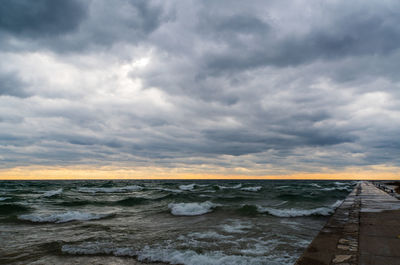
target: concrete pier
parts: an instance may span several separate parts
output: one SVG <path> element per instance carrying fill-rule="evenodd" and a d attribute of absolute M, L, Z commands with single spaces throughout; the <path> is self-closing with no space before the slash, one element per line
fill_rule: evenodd
<path fill-rule="evenodd" d="M 298 265 L 326 265 L 330 264 L 347 265 L 353 265 L 357 264 L 368 265 L 376 264 L 393 265 L 400 265 L 400 201 L 387 193 L 379 189 L 369 182 L 360 182 L 337 209 L 333 215 L 296 263 Z"/>

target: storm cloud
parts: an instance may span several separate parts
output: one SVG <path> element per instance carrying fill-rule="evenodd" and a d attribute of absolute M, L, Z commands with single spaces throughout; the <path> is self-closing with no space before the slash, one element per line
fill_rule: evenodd
<path fill-rule="evenodd" d="M 283 172 L 315 172 L 320 168 L 342 171 L 348 167 L 381 165 L 400 167 L 400 91 L 398 70 L 400 66 L 400 3 L 396 1 L 273 1 L 158 1 L 154 0 L 30 1 L 1 1 L 0 13 L 0 168 L 30 165 L 87 165 L 158 166 L 168 168 L 224 168 L 234 175 L 236 168 L 246 169 L 249 174 L 279 174 Z"/>

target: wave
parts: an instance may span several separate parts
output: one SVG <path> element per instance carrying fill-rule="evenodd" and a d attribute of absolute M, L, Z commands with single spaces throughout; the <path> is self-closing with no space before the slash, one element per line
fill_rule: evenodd
<path fill-rule="evenodd" d="M 334 182 L 335 185 L 341 186 L 346 185 L 346 186 L 351 185 L 351 183 L 345 182 Z"/>
<path fill-rule="evenodd" d="M 110 243 L 98 242 L 87 242 L 77 245 L 64 245 L 60 248 L 63 253 L 77 255 L 97 255 L 102 254 L 118 256 L 136 256 L 136 251 L 130 248 L 124 247 L 113 247 Z"/>
<path fill-rule="evenodd" d="M 10 197 L 0 197 L 0 201 L 5 201 L 10 199 Z"/>
<path fill-rule="evenodd" d="M 321 188 L 321 186 L 315 183 L 311 183 L 310 186 L 317 187 L 317 188 Z"/>
<path fill-rule="evenodd" d="M 165 191 L 170 192 L 177 193 L 181 193 L 184 191 L 180 189 L 161 188 L 161 187 L 159 188 L 153 188 L 153 190 Z"/>
<path fill-rule="evenodd" d="M 204 201 L 200 199 L 202 194 L 189 193 L 183 192 L 178 192 L 176 193 L 170 193 L 163 196 L 152 198 L 146 200 L 157 201 L 181 201 L 195 201 L 199 200 Z M 210 197 L 212 196 L 207 196 Z"/>
<path fill-rule="evenodd" d="M 247 187 L 241 188 L 241 190 L 246 191 L 256 192 L 261 190 L 263 188 L 260 186 L 255 186 L 253 187 Z"/>
<path fill-rule="evenodd" d="M 171 211 L 171 214 L 179 216 L 189 216 L 202 215 L 211 212 L 213 208 L 217 207 L 218 205 L 208 201 L 200 203 L 193 202 L 195 203 L 170 203 L 168 206 Z"/>
<path fill-rule="evenodd" d="M 76 198 L 68 201 L 68 200 L 60 202 L 55 203 L 55 205 L 71 207 L 88 205 L 107 206 L 113 206 L 117 205 L 124 206 L 132 206 L 144 203 L 153 199 L 148 199 L 140 197 L 128 197 L 126 198 L 115 201 L 111 201 L 89 200 L 80 200 Z"/>
<path fill-rule="evenodd" d="M 179 189 L 186 191 L 190 191 L 194 189 L 196 185 L 197 184 L 189 184 L 187 185 L 181 185 L 180 184 Z"/>
<path fill-rule="evenodd" d="M 291 188 L 291 187 L 287 185 L 282 185 L 284 186 L 277 186 L 274 188 L 283 189 Z"/>
<path fill-rule="evenodd" d="M 239 265 L 262 264 L 266 264 L 268 257 L 259 257 L 240 255 L 231 255 L 227 254 L 222 251 L 217 251 L 203 252 L 199 253 L 193 250 L 183 250 L 171 248 L 159 247 L 151 247 L 147 246 L 141 250 L 137 252 L 137 260 L 144 262 L 166 262 L 170 264 L 192 264 L 215 265 Z M 283 264 L 281 263 L 272 263 L 270 259 L 269 264 Z"/>
<path fill-rule="evenodd" d="M 31 208 L 30 207 L 18 204 L 10 203 L 6 203 L 4 204 L 0 204 L 0 215 L 4 215 L 21 212 L 25 212 L 31 210 Z"/>
<path fill-rule="evenodd" d="M 54 204 L 56 205 L 69 207 L 80 206 L 88 205 L 92 204 L 96 204 L 98 203 L 97 201 L 81 200 L 73 200 L 71 201 L 64 201 L 56 203 Z"/>
<path fill-rule="evenodd" d="M 226 239 L 233 239 L 233 236 L 223 235 L 218 233 L 214 231 L 209 231 L 205 232 L 196 232 L 190 233 L 186 236 L 189 237 L 200 239 Z M 182 239 L 185 239 L 185 237 L 182 237 Z"/>
<path fill-rule="evenodd" d="M 242 214 L 243 215 L 249 215 L 249 216 L 258 214 L 259 213 L 257 207 L 258 206 L 252 205 L 243 205 L 242 207 L 238 209 L 238 212 Z"/>
<path fill-rule="evenodd" d="M 219 189 L 238 189 L 242 187 L 242 185 L 240 182 L 239 184 L 232 186 L 228 186 L 218 185 L 216 186 L 218 190 Z"/>
<path fill-rule="evenodd" d="M 138 191 L 143 189 L 143 187 L 136 185 L 131 185 L 133 186 L 117 187 L 113 187 L 109 188 L 105 187 L 95 188 L 88 188 L 86 187 L 78 188 L 78 191 L 86 193 L 120 193 L 132 191 Z"/>
<path fill-rule="evenodd" d="M 276 197 L 281 200 L 290 201 L 314 201 L 319 198 L 318 194 L 308 193 L 304 192 L 302 193 L 279 193 Z"/>
<path fill-rule="evenodd" d="M 52 197 L 58 195 L 60 195 L 63 191 L 63 190 L 61 187 L 60 189 L 48 191 L 43 194 L 43 197 Z"/>
<path fill-rule="evenodd" d="M 320 190 L 325 191 L 336 191 L 334 190 L 341 191 L 351 191 L 351 188 L 346 186 L 347 187 L 343 186 L 337 186 L 335 187 L 331 187 L 323 188 Z"/>
<path fill-rule="evenodd" d="M 287 201 L 283 201 L 278 203 L 272 206 L 274 206 L 275 207 L 283 205 L 289 202 Z"/>
<path fill-rule="evenodd" d="M 247 199 L 246 197 L 242 196 L 218 196 L 213 198 L 214 201 L 223 202 L 242 202 L 242 201 Z"/>
<path fill-rule="evenodd" d="M 76 211 L 69 211 L 64 213 L 48 214 L 30 214 L 22 215 L 18 216 L 18 219 L 26 221 L 29 221 L 39 223 L 63 223 L 73 221 L 84 221 L 101 219 L 112 216 L 113 215 L 112 213 L 102 214 L 88 213 Z"/>
<path fill-rule="evenodd" d="M 330 206 L 322 207 L 311 209 L 293 209 L 295 208 L 287 209 L 277 209 L 269 207 L 256 206 L 259 213 L 267 213 L 274 216 L 279 217 L 295 217 L 319 215 L 322 216 L 328 216 L 334 213 L 335 209 L 343 202 L 340 199 Z"/>
<path fill-rule="evenodd" d="M 340 190 L 335 187 L 326 187 L 328 188 L 323 188 L 320 190 L 325 191 L 329 191 Z"/>
<path fill-rule="evenodd" d="M 226 232 L 229 233 L 244 233 L 248 232 L 245 230 L 248 230 L 252 228 L 252 226 L 250 223 L 240 222 L 237 221 L 230 224 L 225 224 L 220 227 Z"/>
<path fill-rule="evenodd" d="M 139 250 L 136 250 L 130 247 L 115 246 L 106 242 L 87 242 L 77 245 L 63 245 L 61 248 L 62 253 L 76 255 L 106 255 L 131 257 L 135 257 L 138 261 L 148 263 L 154 263 L 161 262 L 171 264 L 192 264 L 215 265 L 239 265 L 270 264 L 291 264 L 292 258 L 284 257 L 284 258 L 275 256 L 277 255 L 263 256 L 255 256 L 249 253 L 238 254 L 240 255 L 228 254 L 222 251 L 201 251 L 200 253 L 193 250 L 185 249 L 176 249 L 170 246 L 167 247 L 159 245 L 151 246 L 146 246 Z"/>
<path fill-rule="evenodd" d="M 127 206 L 132 206 L 136 205 L 141 204 L 149 200 L 149 199 L 144 198 L 140 197 L 127 197 L 129 198 L 122 199 L 115 202 L 116 205 Z"/>

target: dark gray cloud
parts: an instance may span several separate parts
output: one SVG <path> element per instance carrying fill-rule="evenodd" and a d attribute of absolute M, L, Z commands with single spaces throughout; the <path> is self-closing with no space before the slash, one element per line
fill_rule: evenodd
<path fill-rule="evenodd" d="M 53 1 L 49 0 L 28 1 L 24 0 L 11 1 L 5 0 L 0 6 L 0 33 L 4 49 L 15 50 L 49 50 L 57 52 L 87 52 L 91 50 L 107 48 L 121 42 L 136 43 L 141 42 L 165 20 L 171 19 L 168 15 L 163 13 L 162 7 L 145 0 L 121 0 L 113 3 L 103 0 L 82 1 L 78 0 L 70 0 L 66 1 L 58 0 Z M 15 45 L 15 39 L 27 41 Z"/>
<path fill-rule="evenodd" d="M 292 170 L 316 172 L 322 167 L 328 169 L 376 165 L 400 166 L 400 149 L 397 138 L 400 133 L 400 92 L 398 71 L 400 54 L 399 3 L 395 1 L 375 2 L 322 1 L 318 0 L 292 2 L 290 6 L 282 1 L 139 1 L 120 0 L 116 2 L 94 0 L 88 1 L 4 1 L 0 9 L 0 96 L 0 167 L 35 164 L 48 165 L 72 165 L 76 164 L 181 167 L 211 170 L 222 167 L 235 172 L 236 168 L 245 168 L 256 174 L 277 174 Z"/>
<path fill-rule="evenodd" d="M 337 60 L 348 57 L 367 55 L 388 55 L 400 48 L 400 30 L 397 26 L 400 21 L 399 16 L 392 10 L 400 10 L 400 4 L 392 1 L 386 3 L 361 5 L 359 3 L 349 4 L 338 3 L 334 4 L 325 3 L 325 8 L 319 9 L 323 16 L 320 21 L 316 20 L 311 21 L 313 28 L 307 30 L 301 34 L 280 34 L 280 31 L 285 31 L 285 25 L 276 25 L 272 19 L 263 21 L 258 17 L 229 16 L 215 19 L 206 19 L 200 24 L 202 28 L 207 28 L 206 33 L 215 37 L 210 40 L 217 43 L 224 48 L 210 51 L 205 57 L 207 74 L 217 74 L 221 72 L 237 71 L 270 65 L 280 67 L 294 66 L 318 60 Z M 251 27 L 251 30 L 242 31 L 247 27 Z"/>
<path fill-rule="evenodd" d="M 67 33 L 76 30 L 79 25 L 86 16 L 86 7 L 84 2 L 72 0 L 65 1 L 61 0 L 38 0 L 34 1 L 24 0 L 5 0 L 1 2 L 0 9 L 0 29 L 9 33 L 18 35 L 20 37 L 25 37 L 38 38 L 46 36 L 55 36 Z"/>
<path fill-rule="evenodd" d="M 18 76 L 14 73 L 4 73 L 0 72 L 0 96 L 11 96 L 23 98 L 28 97 L 30 94 L 26 90 L 27 84 L 26 84 L 18 78 Z"/>

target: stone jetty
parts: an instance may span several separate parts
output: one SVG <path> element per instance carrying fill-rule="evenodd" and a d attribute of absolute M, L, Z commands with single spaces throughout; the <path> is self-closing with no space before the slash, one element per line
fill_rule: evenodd
<path fill-rule="evenodd" d="M 353 191 L 349 194 L 342 204 L 337 208 L 335 212 L 311 243 L 301 257 L 297 260 L 296 265 L 354 265 L 358 264 L 365 265 L 400 265 L 400 200 L 369 182 L 364 181 L 357 184 Z"/>

